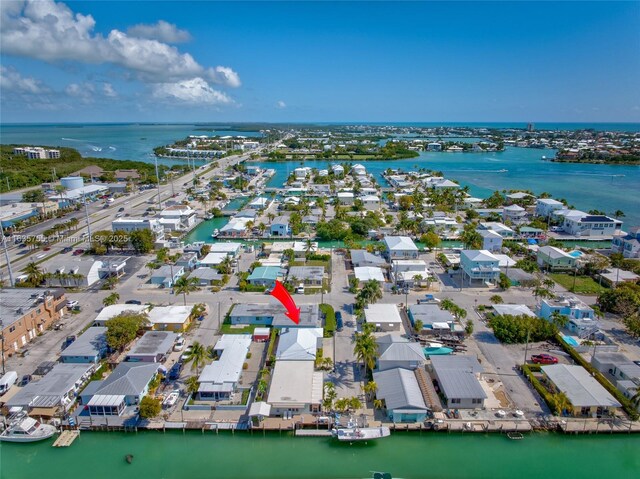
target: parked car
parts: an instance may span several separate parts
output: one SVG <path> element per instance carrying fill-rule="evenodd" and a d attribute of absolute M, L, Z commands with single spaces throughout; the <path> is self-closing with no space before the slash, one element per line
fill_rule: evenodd
<path fill-rule="evenodd" d="M 191 353 L 193 349 L 193 347 L 192 345 L 188 345 L 184 352 L 180 357 L 180 362 L 184 362 L 185 361 L 189 358 Z"/>
<path fill-rule="evenodd" d="M 531 359 L 533 363 L 538 364 L 557 364 L 558 362 L 558 358 L 545 353 L 537 355 L 532 355 Z"/>
<path fill-rule="evenodd" d="M 7 391 L 14 385 L 17 380 L 18 376 L 16 371 L 9 371 L 0 378 L 0 395 L 4 394 Z"/>
<path fill-rule="evenodd" d="M 126 302 L 125 300 L 125 304 L 141 305 L 142 304 L 141 301 L 137 300 L 127 300 Z"/>
<path fill-rule="evenodd" d="M 72 251 L 74 249 L 71 247 L 67 247 L 63 248 L 61 252 L 63 253 L 67 253 Z"/>
<path fill-rule="evenodd" d="M 45 246 L 43 249 L 43 251 L 50 251 L 51 249 L 51 247 L 49 246 Z"/>
<path fill-rule="evenodd" d="M 182 351 L 185 345 L 185 341 L 186 342 L 184 338 L 179 338 L 174 345 L 173 350 L 176 351 Z"/>
<path fill-rule="evenodd" d="M 77 306 L 78 306 L 79 302 L 75 300 L 68 300 L 66 304 L 66 307 L 69 309 L 71 309 Z"/>
<path fill-rule="evenodd" d="M 168 377 L 169 380 L 175 380 L 179 379 L 180 375 L 183 365 L 181 362 L 176 362 L 178 363 L 174 363 L 169 372 Z"/>
<path fill-rule="evenodd" d="M 84 254 L 84 249 L 76 249 L 73 253 L 74 256 L 76 256 Z"/>
<path fill-rule="evenodd" d="M 125 208 L 124 207 L 120 207 L 118 210 L 118 212 L 124 212 L 125 210 Z"/>
<path fill-rule="evenodd" d="M 336 330 L 339 332 L 343 330 L 343 320 L 341 312 L 339 312 L 339 311 L 335 313 L 336 326 Z"/>

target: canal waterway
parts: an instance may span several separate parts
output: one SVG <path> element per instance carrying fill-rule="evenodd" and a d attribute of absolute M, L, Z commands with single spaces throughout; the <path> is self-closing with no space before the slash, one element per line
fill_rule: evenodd
<path fill-rule="evenodd" d="M 372 477 L 372 471 L 390 472 L 395 479 L 439 478 L 545 479 L 556 478 L 576 479 L 603 478 L 628 479 L 637 478 L 640 470 L 640 436 L 620 435 L 567 436 L 554 433 L 533 433 L 518 441 L 510 440 L 503 435 L 450 434 L 442 433 L 395 433 L 390 437 L 373 443 L 351 445 L 337 442 L 330 438 L 295 438 L 288 434 L 270 434 L 226 433 L 175 432 L 154 432 L 126 433 L 85 432 L 68 448 L 51 448 L 52 440 L 33 444 L 0 443 L 0 479 L 66 479 L 76 477 L 89 477 L 93 479 L 138 479 L 143 478 L 166 479 L 298 479 L 365 478 Z M 124 461 L 127 454 L 133 455 L 132 464 Z"/>

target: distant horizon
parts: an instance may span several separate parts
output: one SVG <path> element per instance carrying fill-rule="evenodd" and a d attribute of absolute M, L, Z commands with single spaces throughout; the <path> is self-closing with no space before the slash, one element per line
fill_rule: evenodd
<path fill-rule="evenodd" d="M 419 125 L 456 124 L 465 125 L 504 124 L 509 125 L 513 124 L 534 125 L 556 124 L 579 125 L 599 124 L 624 125 L 640 125 L 640 121 L 537 121 L 529 120 L 495 121 L 490 120 L 480 121 L 466 121 L 462 120 L 450 121 L 413 121 L 399 120 L 381 121 L 349 120 L 341 121 L 337 120 L 331 121 L 300 120 L 290 121 L 283 120 L 277 121 L 240 120 L 190 121 L 186 120 L 176 121 L 141 121 L 132 120 L 130 121 L 63 121 L 57 122 L 45 121 L 23 122 L 0 122 L 0 126 L 27 125 L 123 125 L 130 124 L 153 125 L 218 125 L 216 126 L 251 124 L 269 124 L 280 125 L 287 124 L 310 125 L 375 125 L 396 124 Z"/>

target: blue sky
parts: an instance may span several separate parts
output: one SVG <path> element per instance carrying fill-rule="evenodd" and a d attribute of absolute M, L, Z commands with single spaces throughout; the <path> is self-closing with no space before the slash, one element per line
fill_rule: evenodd
<path fill-rule="evenodd" d="M 640 122 L 640 3 L 636 2 L 406 2 L 304 2 L 300 3 L 248 2 L 68 2 L 3 0 L 1 22 L 1 117 L 2 122 L 89 121 L 493 121 Z"/>

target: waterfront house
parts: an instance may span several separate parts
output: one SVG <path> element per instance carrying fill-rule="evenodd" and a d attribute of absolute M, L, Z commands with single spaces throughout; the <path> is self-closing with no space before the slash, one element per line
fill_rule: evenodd
<path fill-rule="evenodd" d="M 503 208 L 502 215 L 503 221 L 509 221 L 513 224 L 517 225 L 526 222 L 526 214 L 527 216 L 526 209 L 516 204 L 512 204 Z"/>
<path fill-rule="evenodd" d="M 535 213 L 536 215 L 544 218 L 548 218 L 552 216 L 554 212 L 566 208 L 562 202 L 549 198 L 541 198 L 536 200 L 536 206 Z"/>
<path fill-rule="evenodd" d="M 362 267 L 366 266 L 381 267 L 387 265 L 386 261 L 380 256 L 376 254 L 370 253 L 365 250 L 350 250 L 351 259 L 352 267 Z"/>
<path fill-rule="evenodd" d="M 342 177 L 344 174 L 344 168 L 343 166 L 338 164 L 335 164 L 331 166 L 331 170 L 335 177 Z"/>
<path fill-rule="evenodd" d="M 502 249 L 503 237 L 497 232 L 492 230 L 478 229 L 477 231 L 482 238 L 483 243 L 482 245 L 482 249 L 492 252 L 498 252 Z"/>
<path fill-rule="evenodd" d="M 402 320 L 397 305 L 393 304 L 371 304 L 366 307 L 364 311 L 365 319 L 366 323 L 374 325 L 377 331 L 390 332 L 394 331 L 398 332 L 402 331 Z"/>
<path fill-rule="evenodd" d="M 494 304 L 493 308 L 495 315 L 500 316 L 508 315 L 515 316 L 521 316 L 536 317 L 535 313 L 527 306 L 523 304 Z"/>
<path fill-rule="evenodd" d="M 463 281 L 466 275 L 469 285 L 475 280 L 480 280 L 484 282 L 497 282 L 500 272 L 499 263 L 499 259 L 489 251 L 485 250 L 462 250 L 460 257 L 460 263 L 463 274 Z"/>
<path fill-rule="evenodd" d="M 10 410 L 12 408 L 21 408 L 34 417 L 52 417 L 60 413 L 66 413 L 72 406 L 78 392 L 89 379 L 95 368 L 95 363 L 58 363 L 46 375 L 39 380 L 30 382 L 5 402 L 5 407 Z"/>
<path fill-rule="evenodd" d="M 254 268 L 247 279 L 247 282 L 252 285 L 259 286 L 272 287 L 275 285 L 275 281 L 281 281 L 284 276 L 282 268 L 275 266 L 262 266 Z"/>
<path fill-rule="evenodd" d="M 247 231 L 247 224 L 254 221 L 249 218 L 238 218 L 234 217 L 225 225 L 219 229 L 218 237 L 236 238 L 241 237 L 245 235 Z"/>
<path fill-rule="evenodd" d="M 413 287 L 416 282 L 416 278 L 425 280 L 431 275 L 424 260 L 416 259 L 397 259 L 391 261 L 391 269 L 393 276 L 396 285 L 402 287 Z"/>
<path fill-rule="evenodd" d="M 586 369 L 578 365 L 555 364 L 542 366 L 543 381 L 553 389 L 566 395 L 573 407 L 572 415 L 580 417 L 597 417 L 613 415 L 621 405 Z"/>
<path fill-rule="evenodd" d="M 106 339 L 106 327 L 90 327 L 60 353 L 60 362 L 65 363 L 88 363 L 97 364 L 106 354 L 108 349 Z"/>
<path fill-rule="evenodd" d="M 288 281 L 292 283 L 296 282 L 295 287 L 298 283 L 302 283 L 306 286 L 315 287 L 322 287 L 325 274 L 325 270 L 324 266 L 293 266 L 289 268 L 288 277 Z"/>
<path fill-rule="evenodd" d="M 105 380 L 93 381 L 81 392 L 81 403 L 86 406 L 90 415 L 105 416 L 120 416 L 131 406 L 130 413 L 134 414 L 134 409 L 149 392 L 149 386 L 158 373 L 159 365 L 155 363 L 146 363 L 124 362 L 117 365 L 111 374 Z"/>
<path fill-rule="evenodd" d="M 445 407 L 459 409 L 476 409 L 484 407 L 484 401 L 488 397 L 480 382 L 481 375 L 484 370 L 476 358 L 469 355 L 460 355 L 440 356 L 436 355 L 430 357 L 431 363 L 431 370 L 441 393 L 445 397 Z"/>
<path fill-rule="evenodd" d="M 640 276 L 630 271 L 623 270 L 619 268 L 608 268 L 599 275 L 603 282 L 608 285 L 613 287 L 618 285 L 618 284 L 627 282 L 630 283 L 636 283 L 640 280 Z"/>
<path fill-rule="evenodd" d="M 516 232 L 512 229 L 502 223 L 498 222 L 480 222 L 479 229 L 490 230 L 500 234 L 503 238 L 508 239 L 514 238 L 516 236 Z"/>
<path fill-rule="evenodd" d="M 187 230 L 193 227 L 196 221 L 196 211 L 187 205 L 174 205 L 166 208 L 160 212 L 160 218 L 163 220 L 168 220 L 173 221 L 178 220 L 178 225 L 177 229 L 182 230 Z"/>
<path fill-rule="evenodd" d="M 276 352 L 276 361 L 315 361 L 318 348 L 322 348 L 323 328 L 284 328 L 278 339 L 278 346 Z"/>
<path fill-rule="evenodd" d="M 315 370 L 314 361 L 286 360 L 275 361 L 267 401 L 271 406 L 271 416 L 280 417 L 286 414 L 306 414 L 320 412 L 323 395 L 323 373 Z"/>
<path fill-rule="evenodd" d="M 223 276 L 222 274 L 218 273 L 215 269 L 207 267 L 201 267 L 194 270 L 189 276 L 189 278 L 196 278 L 198 281 L 198 286 L 210 286 L 222 282 Z"/>
<path fill-rule="evenodd" d="M 199 384 L 198 395 L 199 400 L 229 400 L 238 387 L 243 368 L 251 343 L 251 334 L 224 334 L 217 342 L 213 349 L 214 355 L 218 358 L 204 368 L 198 379 Z"/>
<path fill-rule="evenodd" d="M 404 236 L 385 236 L 383 240 L 385 247 L 384 256 L 390 261 L 394 259 L 417 259 L 419 252 L 417 247 L 411 238 Z"/>
<path fill-rule="evenodd" d="M 279 216 L 274 219 L 270 225 L 270 232 L 271 236 L 283 237 L 287 237 L 291 234 L 290 223 L 289 217 L 283 216 Z"/>
<path fill-rule="evenodd" d="M 135 231 L 147 230 L 151 231 L 156 239 L 162 239 L 164 236 L 164 228 L 158 219 L 150 218 L 134 218 L 129 217 L 125 218 L 117 218 L 111 222 L 112 231 L 124 231 L 128 233 Z"/>
<path fill-rule="evenodd" d="M 602 215 L 592 215 L 576 210 L 568 210 L 561 215 L 563 216 L 562 228 L 565 233 L 573 236 L 584 237 L 594 237 L 598 236 L 613 237 L 617 231 L 621 231 L 622 221 Z"/>
<path fill-rule="evenodd" d="M 226 260 L 230 256 L 226 253 L 216 252 L 210 252 L 203 258 L 198 263 L 201 268 L 206 268 L 216 270 L 216 268 Z"/>
<path fill-rule="evenodd" d="M 223 253 L 232 257 L 232 258 L 237 257 L 242 248 L 242 243 L 236 242 L 216 242 L 211 244 L 209 249 L 210 253 Z"/>
<path fill-rule="evenodd" d="M 159 268 L 155 270 L 151 273 L 150 283 L 161 286 L 165 288 L 171 288 L 175 283 L 178 279 L 184 275 L 185 271 L 183 266 L 171 265 L 164 265 Z"/>
<path fill-rule="evenodd" d="M 395 368 L 402 368 L 410 370 L 414 370 L 424 365 L 426 360 L 422 346 L 417 342 L 413 342 L 397 334 L 387 334 L 376 339 L 379 355 L 377 359 L 377 371 L 383 371 Z"/>
<path fill-rule="evenodd" d="M 438 152 L 442 151 L 442 144 L 437 142 L 429 142 L 427 145 L 427 150 L 429 151 L 433 151 Z"/>
<path fill-rule="evenodd" d="M 186 330 L 191 322 L 191 318 L 192 305 L 171 305 L 169 306 L 155 306 L 147 312 L 150 329 L 156 331 L 170 331 L 178 333 Z"/>
<path fill-rule="evenodd" d="M 623 254 L 624 258 L 640 258 L 640 227 L 634 227 L 629 230 L 628 234 L 615 234 L 613 238 L 611 247 L 612 251 Z"/>
<path fill-rule="evenodd" d="M 262 197 L 258 197 L 254 199 L 246 206 L 249 208 L 256 210 L 261 210 L 266 208 L 270 206 L 271 202 L 272 201 L 267 198 Z"/>
<path fill-rule="evenodd" d="M 171 351 L 178 337 L 175 333 L 164 331 L 147 331 L 136 342 L 127 355 L 126 360 L 130 362 L 163 362 Z"/>
<path fill-rule="evenodd" d="M 282 254 L 287 250 L 293 250 L 295 258 L 304 258 L 307 253 L 315 253 L 318 249 L 318 243 L 310 241 L 279 241 L 264 245 L 264 251 L 267 254 Z"/>
<path fill-rule="evenodd" d="M 1 345 L 3 354 L 8 355 L 17 353 L 31 341 L 57 321 L 63 318 L 66 311 L 66 302 L 65 291 L 61 289 L 15 288 L 1 288 L 0 293 L 0 317 L 2 321 L 0 328 L 2 339 Z"/>
<path fill-rule="evenodd" d="M 537 252 L 537 262 L 540 267 L 544 269 L 553 271 L 566 270 L 572 270 L 576 268 L 577 258 L 558 248 L 553 246 L 546 245 L 539 248 Z"/>
<path fill-rule="evenodd" d="M 586 338 L 598 330 L 599 324 L 597 320 L 593 309 L 575 296 L 565 296 L 561 295 L 552 299 L 542 299 L 537 312 L 539 316 L 550 321 L 554 313 L 557 313 L 568 317 L 568 324 L 564 328 L 582 338 Z"/>
<path fill-rule="evenodd" d="M 361 164 L 355 164 L 351 169 L 351 173 L 353 176 L 360 177 L 366 175 L 366 168 Z"/>
<path fill-rule="evenodd" d="M 373 373 L 373 379 L 377 386 L 376 398 L 384 400 L 387 416 L 389 420 L 395 423 L 410 422 L 420 422 L 424 421 L 429 410 L 425 403 L 416 375 L 415 371 L 402 368 L 394 368 L 382 371 L 377 371 Z"/>
<path fill-rule="evenodd" d="M 234 218 L 246 218 L 255 221 L 255 220 L 257 216 L 257 212 L 256 210 L 247 208 L 239 211 L 235 214 L 234 213 Z"/>
<path fill-rule="evenodd" d="M 622 392 L 624 396 L 630 399 L 634 396 L 638 387 L 640 387 L 640 366 L 626 357 L 624 354 L 602 352 L 595 354 L 595 351 L 591 361 L 591 364 L 609 379 L 612 379 L 613 384 Z"/>

